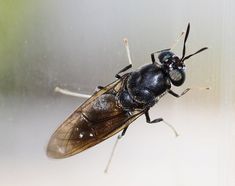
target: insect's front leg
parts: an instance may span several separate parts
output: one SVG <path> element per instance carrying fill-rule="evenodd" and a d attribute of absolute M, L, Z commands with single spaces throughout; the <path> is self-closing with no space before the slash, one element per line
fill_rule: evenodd
<path fill-rule="evenodd" d="M 168 90 L 168 94 L 169 93 L 175 97 L 178 98 L 182 96 L 188 92 L 188 91 L 192 89 L 188 88 L 184 90 L 180 95 L 171 90 Z"/>

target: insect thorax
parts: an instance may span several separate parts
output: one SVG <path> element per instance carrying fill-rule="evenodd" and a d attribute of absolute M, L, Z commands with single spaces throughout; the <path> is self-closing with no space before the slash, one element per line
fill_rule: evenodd
<path fill-rule="evenodd" d="M 123 108 L 128 109 L 138 108 L 149 107 L 153 106 L 161 95 L 168 89 L 171 87 L 170 80 L 169 78 L 162 69 L 157 66 L 153 64 L 149 64 L 151 65 L 146 65 L 141 68 L 138 70 L 131 73 L 127 80 L 125 88 L 121 91 L 118 98 Z"/>

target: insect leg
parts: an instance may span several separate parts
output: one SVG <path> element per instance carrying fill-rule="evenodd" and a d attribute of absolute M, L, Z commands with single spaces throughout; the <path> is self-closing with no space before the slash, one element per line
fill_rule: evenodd
<path fill-rule="evenodd" d="M 121 77 L 119 74 L 123 72 L 124 72 L 132 67 L 132 64 L 129 65 L 120 70 L 115 76 L 116 78 L 120 79 Z"/>
<path fill-rule="evenodd" d="M 146 122 L 151 124 L 161 122 L 161 121 L 165 124 L 172 129 L 176 137 L 179 136 L 179 135 L 176 130 L 172 125 L 168 123 L 162 118 L 158 118 L 151 121 L 148 110 L 145 112 Z"/>
<path fill-rule="evenodd" d="M 153 52 L 151 55 L 151 59 L 153 64 L 156 62 L 155 57 Z"/>
<path fill-rule="evenodd" d="M 169 93 L 175 97 L 179 98 L 180 97 L 187 93 L 190 89 L 191 91 L 191 88 L 188 88 L 184 90 L 180 95 L 176 93 L 171 90 L 168 91 L 168 93 Z"/>
<path fill-rule="evenodd" d="M 192 88 L 188 88 L 183 91 L 180 95 L 176 93 L 171 90 L 168 91 L 168 93 L 169 93 L 175 97 L 179 98 L 180 97 L 187 93 L 188 91 L 193 89 L 193 90 L 197 89 L 195 90 L 209 90 L 212 88 L 208 87 L 194 87 Z"/>
<path fill-rule="evenodd" d="M 90 98 L 91 96 L 92 95 L 83 94 L 70 91 L 66 89 L 63 89 L 59 87 L 56 87 L 54 91 L 57 92 L 61 93 L 62 94 L 76 97 L 85 98 Z"/>
<path fill-rule="evenodd" d="M 102 89 L 105 87 L 101 86 L 97 86 L 97 88 L 101 90 Z"/>
<path fill-rule="evenodd" d="M 163 121 L 163 119 L 162 118 L 158 118 L 151 121 L 148 110 L 146 113 L 145 111 L 146 122 L 148 123 L 152 123 L 150 124 L 155 123 L 157 123 Z"/>
<path fill-rule="evenodd" d="M 95 88 L 95 92 L 99 92 L 97 91 L 101 90 L 106 88 L 102 86 L 98 86 Z"/>
<path fill-rule="evenodd" d="M 113 147 L 110 157 L 104 172 L 107 173 L 112 160 L 115 150 L 117 146 L 118 142 L 125 134 L 127 130 L 128 126 L 126 127 L 125 127 L 120 135 L 118 135 L 118 136 Z"/>
<path fill-rule="evenodd" d="M 125 127 L 120 135 L 118 135 L 118 139 L 121 139 L 125 134 L 127 130 L 128 126 L 126 127 Z"/>
<path fill-rule="evenodd" d="M 175 47 L 181 39 L 182 37 L 185 33 L 185 31 L 182 31 L 181 33 L 175 41 L 171 46 L 171 51 L 174 47 L 175 49 Z"/>
<path fill-rule="evenodd" d="M 151 55 L 151 59 L 153 64 L 156 62 L 154 54 L 156 53 L 160 53 L 164 51 L 168 51 L 174 49 L 172 48 L 176 48 L 175 47 L 180 40 L 184 34 L 185 33 L 183 30 L 176 40 L 171 46 L 170 48 L 161 50 L 156 52 L 153 52 Z"/>
<path fill-rule="evenodd" d="M 124 38 L 124 43 L 126 50 L 128 59 L 129 65 L 120 70 L 115 76 L 116 78 L 120 79 L 121 76 L 119 74 L 126 71 L 132 67 L 132 60 L 131 59 L 129 46 L 127 38 Z"/>

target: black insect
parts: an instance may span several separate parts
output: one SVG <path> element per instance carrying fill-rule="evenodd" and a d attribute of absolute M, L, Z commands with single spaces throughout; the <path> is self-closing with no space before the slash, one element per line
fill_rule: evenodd
<path fill-rule="evenodd" d="M 159 51 L 158 62 L 155 61 L 154 53 L 151 54 L 152 64 L 148 64 L 135 71 L 121 75 L 119 74 L 131 68 L 133 64 L 131 64 L 119 71 L 116 75 L 117 80 L 110 84 L 104 87 L 98 87 L 101 89 L 96 92 L 71 114 L 54 133 L 51 138 L 48 145 L 47 152 L 48 156 L 55 158 L 63 158 L 71 156 L 87 149 L 101 142 L 119 132 L 122 131 L 120 137 L 124 135 L 129 125 L 135 120 L 142 115 L 145 114 L 147 124 L 148 123 L 156 123 L 164 120 L 161 118 L 151 120 L 149 114 L 149 109 L 157 103 L 161 97 L 168 93 L 178 98 L 186 93 L 190 89 L 186 89 L 180 96 L 171 90 L 171 86 L 181 86 L 185 80 L 185 66 L 184 61 L 188 59 L 194 55 L 207 49 L 207 46 L 190 55 L 185 56 L 186 50 L 186 43 L 190 29 L 190 24 L 188 24 L 184 40 L 182 56 L 181 59 L 168 49 Z"/>

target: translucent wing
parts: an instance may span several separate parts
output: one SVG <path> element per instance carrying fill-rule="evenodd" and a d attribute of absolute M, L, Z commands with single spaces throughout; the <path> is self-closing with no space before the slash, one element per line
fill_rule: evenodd
<path fill-rule="evenodd" d="M 55 132 L 52 136 L 49 142 L 47 149 L 47 153 L 49 157 L 58 158 L 63 158 L 71 156 L 97 144 L 119 132 L 127 126 L 144 113 L 144 111 L 140 110 L 129 113 L 125 111 L 119 106 L 115 95 L 122 87 L 127 78 L 128 74 L 121 79 L 114 82 L 97 92 L 70 115 Z"/>

